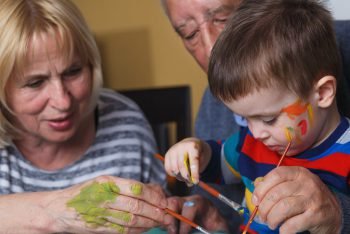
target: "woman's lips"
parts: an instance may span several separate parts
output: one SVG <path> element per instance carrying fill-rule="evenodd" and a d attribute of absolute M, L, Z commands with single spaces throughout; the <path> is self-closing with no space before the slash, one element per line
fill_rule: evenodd
<path fill-rule="evenodd" d="M 49 120 L 49 126 L 55 130 L 58 131 L 63 131 L 67 130 L 72 127 L 73 123 L 73 118 L 72 120 L 71 116 L 67 116 L 69 117 L 62 118 L 51 120 Z"/>

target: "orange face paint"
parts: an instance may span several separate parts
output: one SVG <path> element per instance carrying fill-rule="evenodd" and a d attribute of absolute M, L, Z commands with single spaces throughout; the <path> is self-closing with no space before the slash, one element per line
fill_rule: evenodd
<path fill-rule="evenodd" d="M 303 104 L 301 99 L 298 99 L 297 101 L 290 105 L 286 107 L 282 108 L 281 112 L 283 112 L 287 113 L 288 117 L 292 119 L 294 119 L 295 116 L 299 116 L 300 115 L 308 110 L 308 105 L 310 104 Z"/>

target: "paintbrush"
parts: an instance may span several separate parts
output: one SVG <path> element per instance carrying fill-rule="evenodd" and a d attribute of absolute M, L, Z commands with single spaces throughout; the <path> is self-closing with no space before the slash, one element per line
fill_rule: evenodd
<path fill-rule="evenodd" d="M 210 232 L 209 232 L 202 227 L 196 224 L 190 220 L 183 216 L 167 208 L 165 208 L 164 211 L 176 218 L 188 224 L 199 231 L 205 234 L 210 234 Z"/>
<path fill-rule="evenodd" d="M 199 181 L 198 186 L 199 186 L 213 196 L 217 198 L 232 208 L 240 214 L 242 213 L 243 208 L 240 204 L 233 201 L 228 198 L 220 193 L 215 189 L 204 182 L 203 181 Z M 155 154 L 155 157 L 164 162 L 164 157 L 159 154 Z M 188 164 L 184 164 L 186 165 L 189 171 Z"/>
<path fill-rule="evenodd" d="M 260 206 L 256 205 L 247 223 L 247 225 L 246 225 L 242 234 L 246 234 L 249 229 L 250 226 L 258 211 L 258 207 Z M 276 167 L 276 168 L 279 167 L 287 153 L 291 145 L 291 141 L 290 140 L 284 151 Z"/>

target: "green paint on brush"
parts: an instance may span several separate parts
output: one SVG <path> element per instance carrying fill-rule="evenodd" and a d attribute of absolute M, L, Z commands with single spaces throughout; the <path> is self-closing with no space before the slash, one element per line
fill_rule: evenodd
<path fill-rule="evenodd" d="M 99 183 L 95 182 L 90 185 L 83 188 L 79 194 L 69 201 L 67 202 L 67 206 L 73 208 L 81 215 L 82 219 L 92 227 L 105 226 L 112 228 L 116 230 L 121 233 L 125 232 L 123 227 L 117 224 L 112 223 L 107 219 L 110 217 L 122 220 L 125 222 L 129 222 L 131 219 L 131 214 L 126 212 L 120 211 L 113 211 L 108 209 L 101 206 L 109 202 L 114 202 L 120 191 L 119 187 L 113 182 Z"/>
<path fill-rule="evenodd" d="M 142 191 L 143 188 L 141 184 L 135 184 L 131 185 L 131 189 L 130 187 L 132 193 L 134 194 L 132 195 L 139 195 L 143 192 Z"/>

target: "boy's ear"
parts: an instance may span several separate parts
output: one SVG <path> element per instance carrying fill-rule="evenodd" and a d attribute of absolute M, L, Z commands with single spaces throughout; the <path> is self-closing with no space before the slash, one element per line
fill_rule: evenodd
<path fill-rule="evenodd" d="M 317 100 L 318 106 L 322 108 L 326 108 L 330 106 L 334 101 L 336 96 L 336 90 L 337 82 L 334 76 L 328 75 L 327 75 L 318 80 L 318 81 L 315 85 L 315 90 L 317 94 Z"/>

